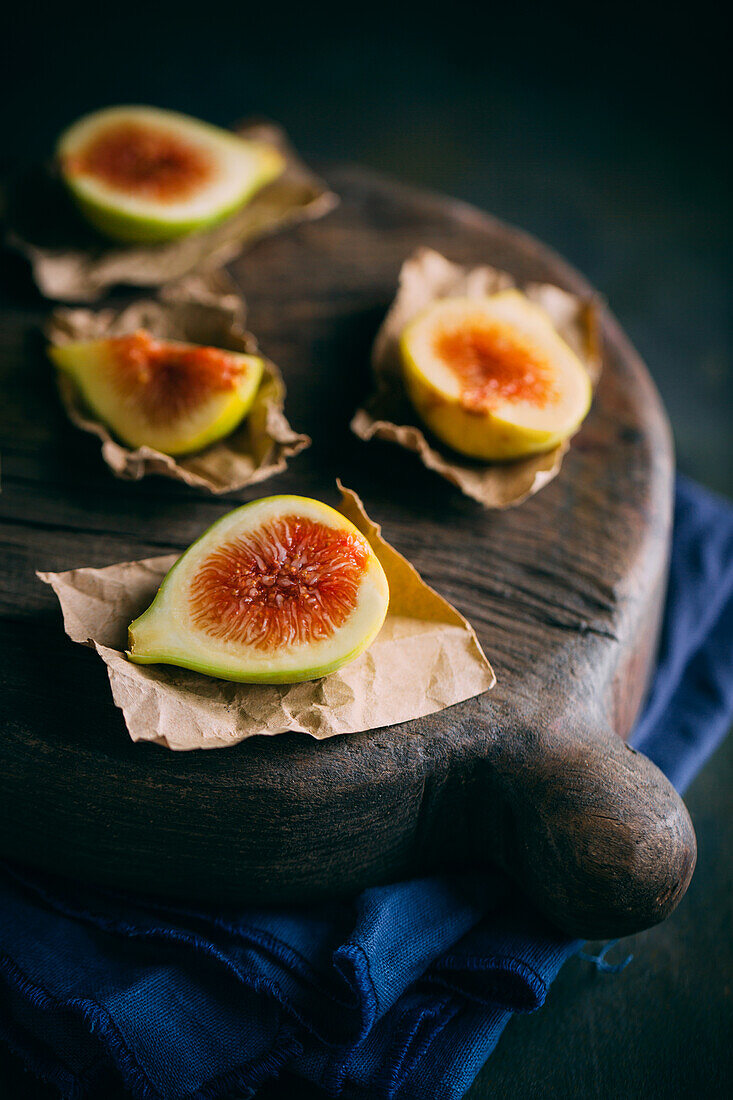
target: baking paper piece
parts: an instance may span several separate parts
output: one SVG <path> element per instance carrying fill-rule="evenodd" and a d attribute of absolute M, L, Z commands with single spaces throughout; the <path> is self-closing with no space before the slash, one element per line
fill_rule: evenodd
<path fill-rule="evenodd" d="M 196 454 L 174 458 L 145 445 L 133 450 L 116 441 L 105 426 L 86 406 L 73 382 L 62 372 L 56 371 L 60 397 L 73 424 L 98 436 L 101 441 L 104 461 L 119 478 L 138 480 L 147 474 L 160 474 L 218 494 L 228 492 L 265 480 L 286 469 L 287 461 L 310 444 L 310 437 L 294 432 L 283 413 L 285 386 L 277 366 L 266 359 L 263 378 L 250 413 L 232 435 Z M 135 302 L 119 313 L 114 310 L 56 309 L 47 328 L 47 337 L 53 345 L 117 336 L 143 328 L 158 337 L 223 348 L 257 355 L 256 339 L 246 331 L 244 306 L 231 279 L 223 271 L 190 277 L 162 290 L 157 300 Z"/>
<path fill-rule="evenodd" d="M 282 175 L 258 192 L 245 206 L 215 227 L 173 241 L 154 245 L 127 245 L 110 242 L 90 228 L 77 211 L 53 169 L 37 169 L 16 187 L 11 195 L 8 244 L 29 258 L 37 288 L 48 298 L 71 302 L 93 302 L 114 285 L 156 287 L 178 280 L 192 272 L 217 270 L 235 258 L 248 244 L 286 226 L 321 217 L 337 205 L 337 196 L 303 164 L 278 126 L 262 123 L 237 126 L 240 136 L 272 145 L 285 155 L 286 165 Z"/>
<path fill-rule="evenodd" d="M 398 344 L 402 331 L 415 316 L 434 301 L 453 296 L 480 298 L 517 285 L 510 275 L 489 266 L 469 268 L 452 263 L 436 252 L 422 247 L 406 260 L 400 272 L 398 293 L 376 337 L 372 356 L 375 390 L 350 424 L 355 434 L 366 442 L 374 438 L 389 440 L 417 453 L 425 466 L 433 470 L 488 508 L 502 508 L 518 504 L 539 490 L 557 474 L 569 444 L 565 442 L 545 454 L 506 463 L 485 464 L 462 457 L 423 430 L 403 386 Z M 596 305 L 591 301 L 585 301 L 550 284 L 522 285 L 523 292 L 547 311 L 557 330 L 585 364 L 595 386 L 600 374 L 601 361 L 596 322 Z"/>
<path fill-rule="evenodd" d="M 126 659 L 127 625 L 149 606 L 166 572 L 176 561 L 175 555 L 113 565 L 102 569 L 84 568 L 62 573 L 38 573 L 39 578 L 53 587 L 62 607 L 66 633 L 76 642 L 92 644 L 107 665 L 114 701 L 121 708 L 132 740 L 152 741 L 176 750 L 226 747 L 252 736 L 298 731 L 320 739 L 414 720 L 482 693 L 494 685 L 495 677 L 473 630 L 464 617 L 423 581 L 415 569 L 380 536 L 380 528 L 367 517 L 358 495 L 342 487 L 341 511 L 365 534 L 386 571 L 390 590 L 390 606 L 383 628 L 371 647 L 350 665 L 321 679 L 299 684 L 271 686 L 236 684 L 165 665 L 137 666 Z"/>

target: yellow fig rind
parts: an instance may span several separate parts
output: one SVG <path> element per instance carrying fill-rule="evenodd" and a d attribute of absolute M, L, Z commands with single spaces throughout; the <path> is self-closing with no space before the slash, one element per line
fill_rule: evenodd
<path fill-rule="evenodd" d="M 592 384 L 588 373 L 569 347 L 562 342 L 564 351 L 577 361 L 576 382 L 584 389 L 576 418 L 560 430 L 543 430 L 516 423 L 488 409 L 469 409 L 463 404 L 457 385 L 453 392 L 448 392 L 429 379 L 413 352 L 412 337 L 418 325 L 423 323 L 433 309 L 428 306 L 402 332 L 399 342 L 399 351 L 403 372 L 403 379 L 408 396 L 420 418 L 435 436 L 458 453 L 478 460 L 490 462 L 507 462 L 548 452 L 570 437 L 578 430 L 590 407 L 592 399 Z M 503 291 L 493 297 L 519 296 L 519 291 Z M 475 306 L 478 300 L 465 299 L 467 305 Z M 553 328 L 553 339 L 562 340 Z M 533 304 L 527 303 L 533 311 L 540 308 Z"/>

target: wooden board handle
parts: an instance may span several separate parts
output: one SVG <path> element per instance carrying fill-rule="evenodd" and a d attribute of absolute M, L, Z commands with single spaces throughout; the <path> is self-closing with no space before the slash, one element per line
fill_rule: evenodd
<path fill-rule="evenodd" d="M 610 938 L 630 934 L 664 920 L 684 895 L 696 863 L 696 842 L 694 830 L 684 802 L 660 770 L 645 756 L 634 751 L 610 730 L 590 727 L 572 728 L 560 721 L 543 735 L 528 729 L 511 739 L 516 748 L 508 750 L 506 737 L 496 759 L 489 760 L 481 781 L 488 787 L 483 801 L 490 819 L 483 824 L 491 830 L 483 836 L 498 837 L 499 852 L 492 850 L 490 858 L 514 878 L 549 918 L 567 933 L 590 939 Z"/>

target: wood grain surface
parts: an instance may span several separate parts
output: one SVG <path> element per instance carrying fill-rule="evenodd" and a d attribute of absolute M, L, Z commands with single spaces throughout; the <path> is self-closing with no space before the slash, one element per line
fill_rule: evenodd
<path fill-rule="evenodd" d="M 394 291 L 400 261 L 418 244 L 427 244 L 460 262 L 489 262 L 521 278 L 549 281 L 584 294 L 590 289 L 563 261 L 525 236 L 470 208 L 347 169 L 330 174 L 343 205 L 327 219 L 260 244 L 232 267 L 250 306 L 250 326 L 286 376 L 290 422 L 314 436 L 314 446 L 267 486 L 218 500 L 166 481 L 118 482 L 103 465 L 94 442 L 64 422 L 37 329 L 47 308 L 15 285 L 17 266 L 7 275 L 2 333 L 0 431 L 3 471 L 0 583 L 0 852 L 95 882 L 201 900 L 303 901 L 438 868 L 492 864 L 504 868 L 563 929 L 586 936 L 613 936 L 651 925 L 670 912 L 687 887 L 695 862 L 695 838 L 684 805 L 659 771 L 623 744 L 645 691 L 658 627 L 669 539 L 673 463 L 667 421 L 645 369 L 610 315 L 603 315 L 605 368 L 593 410 L 556 480 L 518 510 L 488 514 L 394 446 L 359 443 L 348 431 L 350 415 L 368 388 L 368 347 Z M 356 489 L 390 541 L 473 622 L 498 676 L 492 693 L 417 722 L 318 744 L 298 735 L 250 741 L 226 751 L 179 754 L 129 742 L 98 658 L 65 638 L 52 594 L 35 580 L 34 571 L 103 564 L 181 549 L 230 506 L 268 492 L 293 491 L 336 501 L 335 476 Z"/>

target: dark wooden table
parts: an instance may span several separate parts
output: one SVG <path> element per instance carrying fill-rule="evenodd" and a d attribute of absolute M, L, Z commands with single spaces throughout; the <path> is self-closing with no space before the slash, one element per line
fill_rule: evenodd
<path fill-rule="evenodd" d="M 683 895 L 694 867 L 696 839 L 682 802 L 658 769 L 624 745 L 647 685 L 662 605 L 671 517 L 673 460 L 667 420 L 646 369 L 608 310 L 598 309 L 603 368 L 589 416 L 571 445 L 559 475 L 519 508 L 486 511 L 392 444 L 359 442 L 347 425 L 369 387 L 369 349 L 406 257 L 426 245 L 470 266 L 489 261 L 521 282 L 550 282 L 589 300 L 593 292 L 583 278 L 541 243 L 473 208 L 348 167 L 329 175 L 342 204 L 329 217 L 263 241 L 230 265 L 262 347 L 282 368 L 288 390 L 287 413 L 314 442 L 278 479 L 218 499 L 158 477 L 132 483 L 113 478 L 100 460 L 98 440 L 72 428 L 61 412 L 39 330 L 45 308 L 7 309 L 0 367 L 6 399 L 0 413 L 0 448 L 6 452 L 7 491 L 0 499 L 5 558 L 0 563 L 0 685 L 5 711 L 0 749 L 0 854 L 86 881 L 217 904 L 305 902 L 439 869 L 499 865 L 564 931 L 588 937 L 629 934 L 663 919 Z M 167 549 L 181 549 L 233 505 L 272 492 L 294 492 L 332 500 L 336 476 L 359 491 L 387 536 L 434 586 L 469 617 L 498 674 L 495 690 L 412 722 L 320 742 L 301 736 L 253 738 L 224 752 L 169 753 L 129 741 L 100 661 L 62 635 L 57 603 L 33 571 L 136 560 Z"/>

